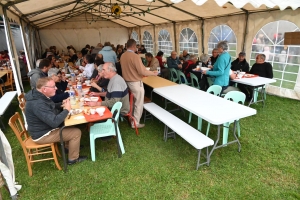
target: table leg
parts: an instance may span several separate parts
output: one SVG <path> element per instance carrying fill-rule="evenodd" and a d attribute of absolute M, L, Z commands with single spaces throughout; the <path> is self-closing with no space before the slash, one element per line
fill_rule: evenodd
<path fill-rule="evenodd" d="M 216 140 L 214 145 L 212 149 L 209 154 L 207 159 L 208 165 L 209 167 L 210 162 L 210 158 L 213 152 L 216 148 L 219 140 L 220 138 L 220 126 L 222 125 L 218 125 L 218 129 L 217 140 Z"/>
<path fill-rule="evenodd" d="M 62 126 L 64 127 L 60 128 L 60 141 L 62 154 L 64 166 L 64 172 L 68 171 L 67 170 L 67 165 L 65 151 L 64 147 L 64 143 L 62 133 L 63 129 L 67 126 Z"/>

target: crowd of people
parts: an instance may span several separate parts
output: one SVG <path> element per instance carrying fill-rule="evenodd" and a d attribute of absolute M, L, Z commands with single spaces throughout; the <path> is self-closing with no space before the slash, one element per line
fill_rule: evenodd
<path fill-rule="evenodd" d="M 100 43 L 94 48 L 87 44 L 81 51 L 76 51 L 72 45 L 67 47 L 67 53 L 57 51 L 55 45 L 46 50 L 42 58 L 36 62 L 36 68 L 31 70 L 28 74 L 30 78 L 30 84 L 32 89 L 25 95 L 26 103 L 25 113 L 28 125 L 28 130 L 34 141 L 40 144 L 59 141 L 59 128 L 63 123 L 66 117 L 71 110 L 71 106 L 68 93 L 65 92 L 68 85 L 66 78 L 59 69 L 57 61 L 63 59 L 68 54 L 69 61 L 74 63 L 74 68 L 83 74 L 85 78 L 91 81 L 90 95 L 102 97 L 103 102 L 90 102 L 89 106 L 98 106 L 103 105 L 111 109 L 115 102 L 122 102 L 121 114 L 126 115 L 129 110 L 129 91 L 133 93 L 134 97 L 134 108 L 133 116 L 135 121 L 131 122 L 132 128 L 135 128 L 134 123 L 139 128 L 146 126 L 140 122 L 143 110 L 144 94 L 144 88 L 142 80 L 143 76 L 158 76 L 158 70 L 163 78 L 170 79 L 170 68 L 182 71 L 190 82 L 190 72 L 200 64 L 211 69 L 207 71 L 201 71 L 201 80 L 204 84 L 200 84 L 202 88 L 206 90 L 208 86 L 206 78 L 208 77 L 213 78 L 213 84 L 222 86 L 222 90 L 226 90 L 230 83 L 230 79 L 236 78 L 232 71 L 241 71 L 248 72 L 269 78 L 273 78 L 272 67 L 269 63 L 265 62 L 265 55 L 261 54 L 257 55 L 256 62 L 250 70 L 249 65 L 245 58 L 246 54 L 241 52 L 238 58 L 231 63 L 231 55 L 227 52 L 229 46 L 225 40 L 218 43 L 217 48 L 213 49 L 211 57 L 207 54 L 202 54 L 199 58 L 195 55 L 190 54 L 185 50 L 178 56 L 176 51 L 172 51 L 170 56 L 164 62 L 164 52 L 160 51 L 154 56 L 146 51 L 144 45 L 138 45 L 135 40 L 129 39 L 125 45 L 119 45 L 115 48 L 110 42 Z M 83 161 L 87 157 L 79 155 L 81 133 L 80 129 L 70 127 L 63 130 L 63 139 L 67 144 L 69 155 L 68 164 L 72 164 Z M 239 88 L 250 98 L 252 94 L 248 87 L 239 83 Z M 140 53 L 145 55 L 146 62 L 143 64 Z"/>

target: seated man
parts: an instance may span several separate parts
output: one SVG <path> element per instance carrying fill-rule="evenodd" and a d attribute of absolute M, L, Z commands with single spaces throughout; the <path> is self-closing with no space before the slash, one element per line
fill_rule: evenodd
<path fill-rule="evenodd" d="M 56 142 L 60 142 L 59 130 L 60 126 L 63 124 L 65 119 L 68 115 L 71 108 L 69 99 L 64 100 L 62 103 L 55 103 L 49 98 L 55 95 L 56 88 L 55 83 L 50 77 L 43 77 L 38 80 L 35 88 L 29 91 L 25 96 L 26 101 L 25 114 L 28 126 L 28 131 L 32 138 L 35 143 L 42 144 Z M 62 135 L 63 139 L 66 143 L 66 148 L 68 148 L 69 155 L 68 160 L 68 165 L 74 164 L 78 162 L 84 161 L 87 157 L 83 156 L 79 156 L 80 143 L 81 133 L 80 129 L 72 127 L 68 127 L 62 130 Z M 61 107 L 64 110 L 60 111 Z"/>
<path fill-rule="evenodd" d="M 181 69 L 182 67 L 182 65 L 178 57 L 177 56 L 177 52 L 173 51 L 171 52 L 171 56 L 167 58 L 167 62 L 168 68 L 173 68 L 177 70 L 177 69 Z"/>
<path fill-rule="evenodd" d="M 64 76 L 64 81 L 62 81 L 62 77 L 61 73 L 58 69 L 52 68 L 48 71 L 48 77 L 52 78 L 55 83 L 56 87 L 55 95 L 49 98 L 55 103 L 59 103 L 68 98 L 69 97 L 69 93 L 65 92 L 65 91 L 67 87 L 68 83 L 69 82 L 65 81 L 65 77 Z"/>
<path fill-rule="evenodd" d="M 184 50 L 182 54 L 180 54 L 179 59 L 184 62 L 188 61 L 190 58 L 189 59 L 190 55 L 191 54 L 188 54 L 187 50 Z"/>
<path fill-rule="evenodd" d="M 266 58 L 264 54 L 258 54 L 256 57 L 256 62 L 252 67 L 249 73 L 251 74 L 255 74 L 260 76 L 263 77 L 272 79 L 273 77 L 273 71 L 272 66 L 270 63 L 266 62 L 265 61 Z M 246 95 L 247 100 L 251 100 L 253 91 L 248 87 L 247 86 L 242 84 L 238 84 L 239 89 Z"/>
<path fill-rule="evenodd" d="M 212 52 L 212 56 L 210 58 L 211 65 L 215 65 L 214 64 L 216 61 L 219 55 L 219 53 L 218 48 L 214 48 Z"/>
<path fill-rule="evenodd" d="M 231 70 L 234 71 L 241 70 L 239 71 L 244 72 L 248 73 L 249 71 L 249 64 L 246 60 L 245 58 L 246 54 L 245 52 L 240 52 L 239 55 L 239 57 L 231 63 Z"/>
<path fill-rule="evenodd" d="M 104 78 L 109 79 L 110 79 L 109 83 L 107 87 L 107 91 L 106 96 L 104 101 L 100 102 L 89 102 L 89 105 L 92 106 L 98 105 L 106 106 L 110 108 L 112 108 L 115 103 L 118 102 L 122 102 L 122 107 L 120 113 L 124 115 L 128 113 L 130 108 L 128 90 L 127 84 L 125 82 L 123 78 L 116 73 L 116 68 L 113 63 L 105 63 L 103 66 L 102 70 L 104 75 Z"/>
<path fill-rule="evenodd" d="M 27 75 L 30 79 L 30 83 L 31 89 L 35 88 L 36 86 L 36 82 L 37 82 L 39 78 L 43 77 L 47 77 L 48 76 L 47 73 L 52 66 L 50 61 L 48 59 L 44 59 L 40 61 L 38 60 L 36 64 L 38 65 L 37 68 L 31 70 Z"/>
<path fill-rule="evenodd" d="M 155 58 L 158 60 L 160 68 L 161 68 L 161 77 L 166 78 L 164 79 L 169 79 L 170 75 L 170 72 L 168 68 L 165 68 L 164 64 L 162 60 L 163 58 L 163 54 L 165 54 L 161 51 L 160 50 L 157 54 L 157 56 Z"/>
<path fill-rule="evenodd" d="M 145 56 L 146 59 L 148 64 L 147 67 L 151 68 L 150 69 L 150 71 L 156 71 L 158 67 L 160 67 L 158 59 L 153 57 L 154 56 L 150 53 L 146 53 Z"/>

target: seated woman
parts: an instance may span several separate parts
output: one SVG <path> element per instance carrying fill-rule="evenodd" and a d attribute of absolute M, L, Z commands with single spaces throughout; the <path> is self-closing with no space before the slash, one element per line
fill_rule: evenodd
<path fill-rule="evenodd" d="M 103 58 L 96 57 L 94 64 L 95 68 L 91 77 L 91 80 L 94 81 L 98 81 L 100 79 L 100 75 L 98 73 L 98 66 L 103 65 L 104 63 Z"/>
<path fill-rule="evenodd" d="M 98 73 L 99 77 L 98 81 L 92 81 L 91 84 L 92 87 L 90 89 L 91 93 L 89 94 L 92 96 L 99 96 L 104 99 L 104 98 L 106 94 L 107 88 L 108 82 L 109 84 L 109 79 L 105 79 L 103 74 L 102 67 L 104 65 L 99 65 L 98 68 Z"/>
<path fill-rule="evenodd" d="M 65 91 L 67 87 L 68 83 L 65 76 L 62 76 L 61 72 L 54 68 L 51 68 L 48 72 L 48 77 L 50 77 L 54 80 L 56 87 L 55 95 L 50 98 L 54 103 L 58 103 L 61 102 L 69 97 L 69 93 L 65 92 Z"/>
<path fill-rule="evenodd" d="M 191 71 L 192 73 L 192 69 L 196 68 L 197 64 L 197 59 L 196 55 L 190 55 L 188 60 L 187 61 L 183 63 L 182 68 L 182 70 L 186 77 L 189 83 L 191 81 L 190 74 Z"/>

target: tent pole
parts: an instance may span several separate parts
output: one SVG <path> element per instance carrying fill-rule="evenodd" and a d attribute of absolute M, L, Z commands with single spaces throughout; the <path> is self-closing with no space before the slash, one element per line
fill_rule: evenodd
<path fill-rule="evenodd" d="M 24 48 L 26 58 L 27 62 L 27 65 L 28 71 L 31 71 L 32 67 L 30 66 L 32 66 L 32 62 L 31 61 L 29 58 L 28 51 L 28 45 L 26 40 L 24 39 L 26 38 L 24 29 L 22 20 L 23 19 L 19 18 L 20 22 L 20 28 L 22 41 Z"/>
<path fill-rule="evenodd" d="M 153 54 L 156 55 L 158 51 L 156 39 L 156 36 L 155 25 L 153 25 L 153 34 L 154 32 L 153 37 L 154 44 L 153 49 Z"/>
<path fill-rule="evenodd" d="M 246 52 L 245 51 L 245 46 L 246 38 L 248 34 L 248 27 L 249 13 L 248 11 L 245 11 L 246 16 L 245 21 L 245 26 L 244 33 L 243 42 L 242 51 Z"/>
<path fill-rule="evenodd" d="M 202 55 L 204 52 L 204 19 L 202 19 L 201 26 L 201 41 L 202 51 Z"/>
<path fill-rule="evenodd" d="M 177 48 L 177 37 L 176 26 L 176 22 L 172 22 L 173 24 L 174 39 L 174 44 L 175 42 L 174 49 L 176 52 L 178 51 L 178 56 L 180 54 L 180 50 L 179 52 Z"/>
<path fill-rule="evenodd" d="M 15 54 L 16 56 L 16 51 L 15 47 L 12 42 L 12 39 L 11 28 L 7 18 L 7 7 L 3 7 L 2 9 L 3 13 L 2 19 L 3 18 L 4 27 L 6 38 L 8 49 L 9 51 L 10 61 L 13 72 L 16 88 L 18 95 L 22 94 L 21 93 L 21 88 L 22 86 L 22 91 L 24 91 L 23 89 L 22 82 L 19 82 L 18 74 L 16 66 L 17 60 Z"/>

